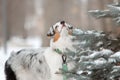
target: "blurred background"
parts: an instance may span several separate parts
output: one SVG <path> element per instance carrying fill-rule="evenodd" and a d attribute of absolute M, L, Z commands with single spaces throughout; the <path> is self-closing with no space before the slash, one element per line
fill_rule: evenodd
<path fill-rule="evenodd" d="M 120 27 L 114 23 L 111 19 L 96 19 L 90 16 L 88 13 L 89 10 L 94 10 L 96 9 L 103 10 L 107 8 L 106 6 L 107 4 L 111 4 L 120 0 L 0 0 L 0 46 L 3 47 L 4 47 L 5 51 L 7 51 L 7 47 L 15 46 L 19 46 L 32 47 L 49 46 L 49 39 L 46 35 L 49 28 L 50 27 L 58 21 L 64 20 L 77 28 L 79 28 L 83 30 L 97 30 L 101 31 L 102 30 L 106 32 L 111 32 L 111 30 L 114 35 L 119 35 L 120 31 Z"/>
<path fill-rule="evenodd" d="M 120 33 L 120 27 L 113 22 L 112 19 L 108 18 L 103 19 L 96 19 L 94 18 L 90 15 L 88 13 L 89 10 L 95 10 L 97 9 L 102 10 L 107 9 L 107 4 L 112 4 L 116 2 L 120 1 L 120 0 L 0 0 L 0 78 L 1 80 L 5 80 L 4 69 L 4 64 L 6 60 L 11 52 L 12 51 L 18 51 L 19 49 L 28 48 L 38 48 L 42 46 L 47 47 L 45 46 L 49 46 L 49 40 L 51 39 L 46 36 L 47 32 L 52 25 L 59 21 L 64 20 L 77 28 L 79 28 L 83 30 L 95 30 L 108 32 L 112 32 L 114 36 L 119 35 Z M 8 53 L 7 55 L 4 53 Z"/>

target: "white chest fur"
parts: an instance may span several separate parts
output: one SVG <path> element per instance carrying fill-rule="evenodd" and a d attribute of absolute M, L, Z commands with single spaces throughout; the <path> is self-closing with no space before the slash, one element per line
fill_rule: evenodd
<path fill-rule="evenodd" d="M 62 59 L 61 55 L 57 53 L 50 48 L 48 49 L 47 49 L 44 55 L 48 65 L 50 69 L 51 76 L 51 80 L 62 80 L 63 76 L 62 78 L 62 74 L 57 74 L 55 73 L 59 71 L 59 68 L 62 68 Z"/>
<path fill-rule="evenodd" d="M 59 69 L 62 68 L 62 61 L 63 63 L 62 59 L 62 55 L 59 54 L 54 51 L 53 49 L 60 49 L 63 53 L 66 49 L 67 48 L 74 51 L 74 49 L 72 45 L 73 45 L 71 38 L 71 36 L 67 37 L 69 36 L 65 37 L 67 36 L 63 36 L 61 37 L 60 37 L 58 41 L 54 42 L 53 41 L 52 39 L 51 42 L 50 48 L 47 49 L 44 55 L 47 63 L 49 65 L 51 76 L 51 80 L 63 80 L 63 75 L 61 74 L 56 74 L 54 73 L 59 72 Z M 71 64 L 68 63 L 68 70 L 69 69 L 73 68 L 73 63 L 69 63 Z"/>

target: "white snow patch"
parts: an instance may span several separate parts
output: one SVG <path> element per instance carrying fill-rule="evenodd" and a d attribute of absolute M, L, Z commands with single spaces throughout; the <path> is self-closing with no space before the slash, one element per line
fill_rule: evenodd
<path fill-rule="evenodd" d="M 100 57 L 101 56 L 100 52 L 95 51 L 94 53 L 89 56 L 89 58 L 94 59 L 92 58 Z"/>
<path fill-rule="evenodd" d="M 83 71 L 77 71 L 77 75 L 78 73 L 79 75 L 83 73 Z"/>
<path fill-rule="evenodd" d="M 73 33 L 75 33 L 79 35 L 80 34 L 84 34 L 84 31 L 83 31 L 79 29 L 75 29 L 74 28 Z"/>
<path fill-rule="evenodd" d="M 88 30 L 87 33 L 88 34 L 93 34 L 93 31 Z"/>
<path fill-rule="evenodd" d="M 101 65 L 107 63 L 107 62 L 104 58 L 100 58 L 96 60 L 93 62 L 97 65 Z"/>
<path fill-rule="evenodd" d="M 120 59 L 120 52 L 116 52 L 116 53 L 110 56 L 111 57 L 119 57 Z"/>
<path fill-rule="evenodd" d="M 104 43 L 101 41 L 97 43 L 96 46 L 98 47 L 102 45 Z"/>
<path fill-rule="evenodd" d="M 113 53 L 114 52 L 109 49 L 103 49 L 101 52 L 102 56 L 107 56 L 108 57 L 113 54 Z"/>
<path fill-rule="evenodd" d="M 85 40 L 83 41 L 81 41 L 80 44 L 83 45 L 87 43 L 87 41 Z"/>

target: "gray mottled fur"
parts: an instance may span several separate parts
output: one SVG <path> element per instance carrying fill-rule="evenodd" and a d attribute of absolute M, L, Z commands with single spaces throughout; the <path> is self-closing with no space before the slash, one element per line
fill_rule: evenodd
<path fill-rule="evenodd" d="M 16 75 L 17 79 L 18 80 L 27 80 L 25 79 L 34 80 L 44 80 L 42 79 L 47 80 L 50 78 L 50 70 L 47 63 L 46 62 L 45 58 L 43 54 L 45 49 L 24 49 L 22 50 L 21 50 L 15 53 L 16 52 L 12 53 L 11 52 L 12 56 L 7 60 L 8 63 L 14 71 Z M 40 76 L 37 76 L 38 75 Z M 32 77 L 33 76 L 35 77 Z"/>

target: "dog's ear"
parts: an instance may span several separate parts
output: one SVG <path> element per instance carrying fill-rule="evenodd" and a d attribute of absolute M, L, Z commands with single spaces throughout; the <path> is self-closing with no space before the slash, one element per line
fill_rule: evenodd
<path fill-rule="evenodd" d="M 52 26 L 47 33 L 47 36 L 50 37 L 55 35 L 55 32 L 53 26 Z"/>
<path fill-rule="evenodd" d="M 63 24 L 61 25 L 65 26 L 65 21 L 61 21 L 60 24 Z"/>

